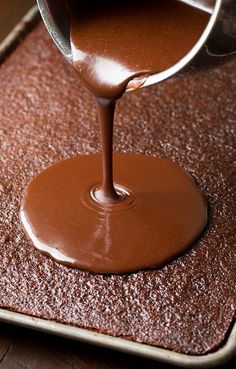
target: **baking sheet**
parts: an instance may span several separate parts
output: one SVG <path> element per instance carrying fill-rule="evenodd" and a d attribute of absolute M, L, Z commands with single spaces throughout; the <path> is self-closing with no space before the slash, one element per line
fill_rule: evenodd
<path fill-rule="evenodd" d="M 234 325 L 229 337 L 223 347 L 216 352 L 200 356 L 196 356 L 177 353 L 172 351 L 144 344 L 137 343 L 120 338 L 110 336 L 94 332 L 87 329 L 83 329 L 55 322 L 29 316 L 0 309 L 0 320 L 7 322 L 11 324 L 15 324 L 45 332 L 54 334 L 72 339 L 94 344 L 100 346 L 114 349 L 120 351 L 133 354 L 144 357 L 187 368 L 209 368 L 223 363 L 230 359 L 236 352 L 236 325 Z"/>
<path fill-rule="evenodd" d="M 0 309 L 0 320 L 10 323 L 42 331 L 93 344 L 100 346 L 106 347 L 125 352 L 183 367 L 188 367 L 195 368 L 199 367 L 209 368 L 224 363 L 236 354 L 236 324 L 234 324 L 228 337 L 224 345 L 215 352 L 206 355 L 198 356 L 188 355 L 177 353 L 172 351 L 130 341 L 94 332 L 87 329 L 83 329 L 55 322 L 29 316 L 2 309 Z M 22 20 L 13 30 L 0 46 L 0 62 L 4 60 L 14 49 L 20 41 L 34 26 L 39 18 L 37 7 L 33 7 Z"/>

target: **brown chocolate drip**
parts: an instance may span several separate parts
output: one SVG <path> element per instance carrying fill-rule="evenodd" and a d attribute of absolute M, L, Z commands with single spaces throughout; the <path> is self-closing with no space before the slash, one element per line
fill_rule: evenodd
<path fill-rule="evenodd" d="M 103 171 L 103 180 L 101 188 L 97 190 L 95 195 L 97 200 L 101 202 L 106 203 L 114 202 L 119 200 L 119 196 L 116 191 L 114 187 L 113 180 L 113 130 L 114 118 L 115 106 L 116 104 L 114 100 L 100 99 L 98 97 L 97 101 L 99 121 L 101 130 L 102 144 Z"/>
<path fill-rule="evenodd" d="M 72 17 L 71 40 L 74 67 L 83 81 L 96 97 L 102 138 L 103 170 L 103 180 L 100 174 L 100 156 L 81 157 L 61 162 L 49 168 L 36 177 L 29 185 L 21 209 L 21 218 L 26 232 L 38 249 L 64 264 L 101 273 L 119 273 L 160 266 L 184 251 L 201 232 L 206 223 L 206 207 L 205 200 L 188 174 L 174 164 L 164 159 L 157 159 L 133 155 L 116 155 L 115 172 L 115 186 L 113 182 L 113 167 L 112 148 L 114 115 L 116 100 L 122 96 L 128 83 L 134 90 L 142 85 L 149 74 L 161 71 L 173 65 L 190 50 L 201 34 L 209 18 L 207 14 L 178 2 L 171 0 L 165 2 L 138 2 L 135 6 L 133 1 L 119 5 L 106 5 L 102 2 L 95 11 L 89 8 L 79 9 L 78 15 Z"/>

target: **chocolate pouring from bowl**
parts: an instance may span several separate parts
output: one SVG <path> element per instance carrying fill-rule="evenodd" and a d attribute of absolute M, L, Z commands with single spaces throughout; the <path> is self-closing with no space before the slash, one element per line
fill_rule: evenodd
<path fill-rule="evenodd" d="M 158 70 L 164 70 L 176 63 L 194 45 L 209 21 L 209 14 L 184 3 L 171 0 L 164 3 L 151 0 L 143 4 L 130 1 L 127 5 L 124 0 L 117 4 L 108 6 L 106 1 L 101 1 L 98 7 L 78 6 L 67 1 L 72 19 L 71 26 L 71 41 L 73 56 L 73 65 L 78 75 L 97 100 L 102 139 L 103 165 L 103 180 L 101 185 L 100 157 L 88 156 L 79 156 L 71 161 L 65 161 L 46 170 L 33 179 L 27 187 L 21 207 L 21 219 L 26 233 L 37 248 L 55 258 L 58 262 L 99 273 L 123 273 L 161 266 L 184 251 L 198 237 L 206 223 L 206 206 L 204 198 L 186 172 L 165 160 L 130 155 L 114 156 L 115 167 L 113 183 L 112 156 L 112 144 L 115 103 L 122 95 L 129 81 L 140 74 L 154 74 Z M 154 51 L 152 45 L 156 42 L 159 46 Z M 47 214 L 41 210 L 47 208 Z M 186 35 L 186 41 L 181 41 Z"/>
<path fill-rule="evenodd" d="M 234 0 L 200 0 L 196 1 L 188 0 L 181 0 L 190 5 L 211 13 L 209 22 L 202 34 L 200 38 L 194 46 L 181 60 L 171 67 L 159 73 L 155 74 L 149 76 L 144 84 L 138 88 L 149 86 L 164 80 L 175 75 L 182 75 L 196 72 L 201 69 L 206 69 L 217 65 L 223 63 L 232 57 L 236 52 L 236 5 Z M 38 6 L 44 22 L 51 36 L 58 47 L 67 60 L 71 63 L 72 59 L 70 40 L 70 17 L 65 5 L 65 1 L 61 0 L 37 0 Z M 126 90 L 129 91 L 129 85 Z"/>

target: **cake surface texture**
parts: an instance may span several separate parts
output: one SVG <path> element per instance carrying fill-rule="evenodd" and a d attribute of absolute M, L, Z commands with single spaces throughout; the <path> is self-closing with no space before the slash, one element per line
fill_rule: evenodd
<path fill-rule="evenodd" d="M 128 94 L 118 103 L 114 136 L 114 150 L 120 152 L 130 152 L 171 159 L 191 174 L 206 197 L 209 208 L 209 219 L 207 227 L 198 241 L 183 255 L 159 270 L 142 271 L 124 275 L 98 275 L 60 265 L 34 248 L 24 235 L 19 219 L 19 208 L 26 185 L 36 174 L 57 161 L 82 154 L 97 153 L 101 150 L 99 129 L 94 99 L 79 81 L 72 69 L 53 44 L 43 25 L 39 24 L 0 67 L 0 196 L 0 307 L 25 314 L 93 330 L 184 353 L 200 355 L 217 349 L 226 338 L 234 318 L 236 306 L 235 294 L 236 280 L 236 225 L 235 219 L 236 183 L 235 179 L 236 59 L 217 69 L 180 79 L 172 79 L 155 86 Z"/>

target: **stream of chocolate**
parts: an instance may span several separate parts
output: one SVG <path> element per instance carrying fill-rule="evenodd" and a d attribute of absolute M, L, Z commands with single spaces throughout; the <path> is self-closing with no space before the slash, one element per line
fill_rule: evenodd
<path fill-rule="evenodd" d="M 101 171 L 101 157 L 97 155 L 82 156 L 60 162 L 42 172 L 28 185 L 21 209 L 21 219 L 27 234 L 38 249 L 64 264 L 100 273 L 119 273 L 160 266 L 181 253 L 189 247 L 205 226 L 207 218 L 207 208 L 204 198 L 190 176 L 175 164 L 167 160 L 129 154 L 114 154 L 115 169 L 113 181 L 113 127 L 116 102 L 128 88 L 136 89 L 142 85 L 150 74 L 157 73 L 170 67 L 180 60 L 194 45 L 203 31 L 209 19 L 209 14 L 177 1 L 170 0 L 166 1 L 126 2 L 122 1 L 113 5 L 104 1 L 92 7 L 89 1 L 79 9 L 74 1 L 72 7 L 71 38 L 73 65 L 80 78 L 96 98 L 102 138 L 102 162 L 103 171 Z"/>

